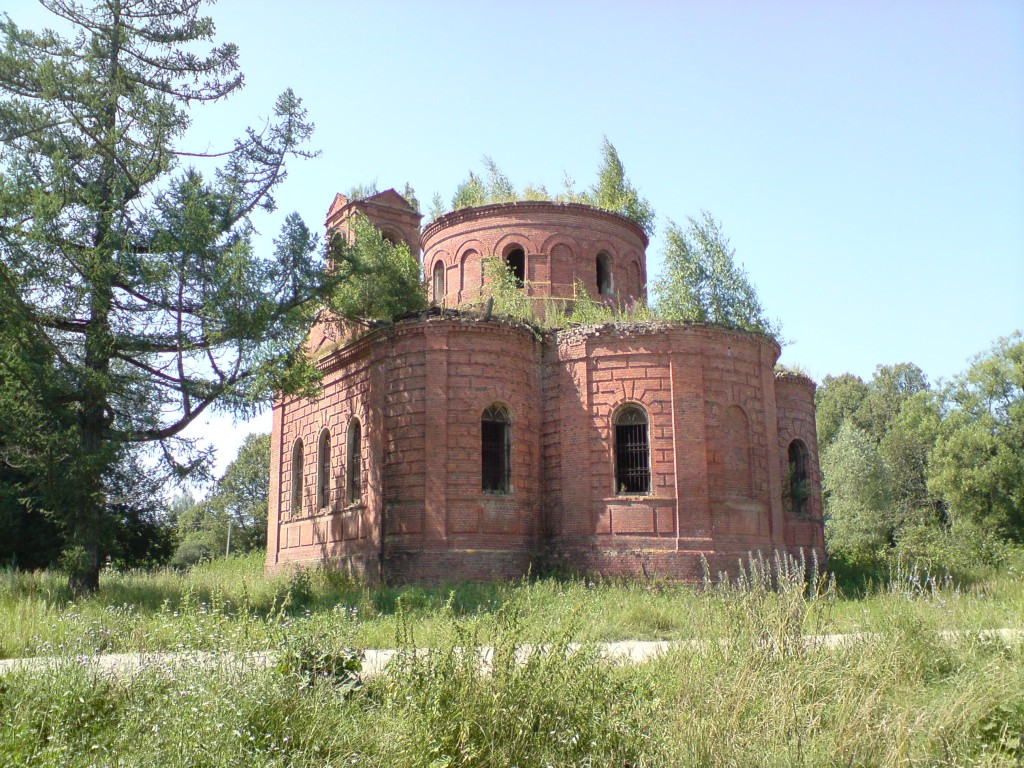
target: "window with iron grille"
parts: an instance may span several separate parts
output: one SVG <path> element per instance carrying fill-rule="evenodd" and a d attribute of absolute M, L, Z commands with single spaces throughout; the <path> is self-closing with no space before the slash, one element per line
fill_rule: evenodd
<path fill-rule="evenodd" d="M 358 418 L 353 418 L 350 423 L 348 433 L 348 441 L 346 497 L 349 504 L 354 504 L 359 502 L 361 498 L 361 426 Z"/>
<path fill-rule="evenodd" d="M 330 470 L 331 458 L 330 435 L 329 430 L 325 428 L 320 435 L 318 446 L 316 509 L 322 509 L 330 505 Z"/>
<path fill-rule="evenodd" d="M 481 448 L 482 490 L 487 493 L 505 494 L 510 492 L 511 464 L 510 460 L 511 448 L 511 427 L 510 418 L 505 407 L 499 404 L 494 404 L 485 410 L 481 418 Z"/>
<path fill-rule="evenodd" d="M 616 492 L 620 494 L 645 494 L 650 492 L 650 471 L 648 429 L 648 420 L 646 412 L 640 407 L 635 405 L 629 405 L 618 411 L 614 419 L 615 439 L 615 476 Z"/>
<path fill-rule="evenodd" d="M 303 444 L 301 438 L 295 441 L 292 452 L 291 481 L 291 499 L 290 512 L 293 517 L 301 516 L 302 494 L 303 450 Z"/>

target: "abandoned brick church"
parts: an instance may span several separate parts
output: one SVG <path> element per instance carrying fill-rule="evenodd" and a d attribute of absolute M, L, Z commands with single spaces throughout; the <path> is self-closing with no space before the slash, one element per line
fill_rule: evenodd
<path fill-rule="evenodd" d="M 503 319 L 453 312 L 435 312 L 384 324 L 342 343 L 326 321 L 312 328 L 308 344 L 324 375 L 322 395 L 316 401 L 283 396 L 274 404 L 267 568 L 329 561 L 372 580 L 429 582 L 521 576 L 536 564 L 604 575 L 639 574 L 699 581 L 703 554 L 713 571 L 733 569 L 750 551 L 803 550 L 825 556 L 812 380 L 774 369 L 781 348 L 769 337 L 710 325 L 620 324 L 575 327 L 544 333 Z M 482 206 L 448 212 L 420 231 L 420 215 L 396 192 L 389 190 L 352 203 L 338 194 L 328 214 L 327 229 L 343 232 L 350 215 L 362 212 L 393 242 L 405 241 L 421 259 L 432 303 L 450 309 L 479 298 L 484 279 L 482 259 L 496 256 L 509 264 L 531 298 L 570 301 L 577 280 L 595 296 L 623 299 L 646 295 L 646 234 L 620 215 L 583 205 L 533 201 Z"/>

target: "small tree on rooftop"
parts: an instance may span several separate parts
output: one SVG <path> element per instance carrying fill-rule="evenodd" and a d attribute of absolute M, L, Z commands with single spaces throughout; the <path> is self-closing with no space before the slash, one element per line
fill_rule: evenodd
<path fill-rule="evenodd" d="M 599 169 L 597 182 L 590 188 L 589 193 L 583 195 L 580 201 L 601 208 L 618 213 L 635 222 L 650 236 L 654 234 L 655 213 L 647 199 L 641 196 L 626 176 L 623 165 L 613 144 L 604 136 L 602 150 L 602 162 Z"/>
<path fill-rule="evenodd" d="M 349 320 L 387 320 L 407 312 L 423 309 L 428 305 L 425 286 L 420 271 L 420 266 L 405 243 L 391 243 L 365 216 L 357 214 L 350 220 L 351 240 L 335 237 L 331 253 L 335 272 L 340 279 L 327 304 L 337 317 Z"/>
<path fill-rule="evenodd" d="M 587 191 L 577 192 L 571 179 L 565 176 L 565 192 L 552 196 L 544 185 L 528 185 L 520 192 L 489 156 L 484 156 L 485 174 L 481 176 L 472 171 L 457 188 L 452 200 L 453 209 L 524 200 L 550 200 L 582 203 L 618 213 L 635 222 L 650 236 L 654 231 L 655 213 L 648 201 L 641 196 L 626 176 L 623 165 L 614 146 L 605 136 L 602 148 L 602 159 L 596 183 Z M 433 219 L 443 214 L 440 196 L 435 196 L 431 212 Z"/>
<path fill-rule="evenodd" d="M 703 212 L 700 219 L 689 217 L 689 227 L 684 230 L 671 221 L 665 233 L 664 270 L 663 277 L 653 283 L 652 288 L 657 297 L 656 310 L 661 317 L 672 322 L 706 322 L 778 336 L 780 327 L 768 319 L 755 290 L 744 269 L 735 263 L 735 252 L 718 224 L 709 213 Z"/>

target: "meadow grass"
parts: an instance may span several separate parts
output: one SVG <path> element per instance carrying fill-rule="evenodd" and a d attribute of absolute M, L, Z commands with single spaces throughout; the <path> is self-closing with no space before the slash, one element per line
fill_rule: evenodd
<path fill-rule="evenodd" d="M 286 635 L 341 636 L 358 649 L 393 647 L 403 625 L 414 627 L 417 643 L 434 646 L 451 640 L 454 626 L 471 627 L 485 642 L 497 633 L 499 611 L 515 611 L 528 640 L 570 631 L 580 641 L 699 639 L 728 633 L 727 618 L 743 600 L 744 589 L 713 584 L 705 591 L 669 582 L 636 580 L 543 579 L 424 587 L 370 587 L 325 568 L 265 576 L 260 555 L 256 554 L 210 562 L 186 572 L 168 570 L 103 573 L 98 594 L 72 601 L 61 573 L 0 571 L 0 658 L 77 653 L 149 652 L 189 650 L 242 651 L 274 649 Z M 801 602 L 799 633 L 812 634 L 885 631 L 894 615 L 937 630 L 970 630 L 1005 627 L 1024 628 L 1024 579 L 1017 571 L 1003 571 L 964 586 L 906 570 L 850 599 L 833 588 L 820 598 Z M 745 565 L 747 574 L 772 565 L 752 560 Z M 768 601 L 781 602 L 779 593 L 769 592 Z"/>
<path fill-rule="evenodd" d="M 7 604 L 30 603 L 24 615 L 31 620 L 42 609 L 65 630 L 94 627 L 86 648 L 108 630 L 104 642 L 155 648 L 211 646 L 204 631 L 226 647 L 274 647 L 281 661 L 269 669 L 151 668 L 128 680 L 106 676 L 68 656 L 47 672 L 18 671 L 0 678 L 0 765 L 59 766 L 573 766 L 1015 766 L 1024 756 L 1024 648 L 967 634 L 953 644 L 938 634 L 954 620 L 974 629 L 996 622 L 1020 626 L 1020 578 L 1008 573 L 966 589 L 904 573 L 862 600 L 845 600 L 826 579 L 806 585 L 801 577 L 733 582 L 698 591 L 665 583 L 550 581 L 378 591 L 320 572 L 263 579 L 252 560 L 209 565 L 191 574 L 105 574 L 100 595 L 72 604 L 47 575 L 8 575 L 4 600 L 5 628 L 15 614 Z M 635 667 L 602 660 L 592 640 L 618 635 L 690 637 L 701 641 Z M 400 655 L 386 674 L 360 682 L 352 678 L 353 648 L 383 634 Z M 876 633 L 869 642 L 823 650 L 797 641 L 806 632 L 826 632 L 853 625 Z M 482 671 L 476 648 L 492 646 L 491 663 Z M 123 608 L 125 595 L 150 589 L 128 612 Z M 547 650 L 522 656 L 523 645 L 540 643 Z"/>

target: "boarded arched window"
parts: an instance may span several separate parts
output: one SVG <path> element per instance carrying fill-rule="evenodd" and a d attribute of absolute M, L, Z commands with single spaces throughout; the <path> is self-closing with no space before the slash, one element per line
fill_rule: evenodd
<path fill-rule="evenodd" d="M 716 431 L 722 464 L 720 493 L 724 496 L 749 498 L 752 494 L 752 468 L 750 430 L 749 419 L 742 408 L 735 404 L 727 407 L 723 411 Z"/>
<path fill-rule="evenodd" d="M 630 403 L 619 410 L 614 418 L 615 487 L 618 494 L 645 494 L 650 492 L 650 460 L 648 418 L 644 408 Z"/>
<path fill-rule="evenodd" d="M 354 504 L 359 502 L 361 498 L 361 426 L 358 418 L 353 418 L 350 422 L 348 432 L 346 499 L 349 504 Z"/>
<path fill-rule="evenodd" d="M 799 515 L 807 515 L 809 493 L 807 468 L 808 462 L 808 452 L 803 442 L 799 440 L 794 440 L 789 444 L 788 455 L 789 494 L 793 513 Z"/>
<path fill-rule="evenodd" d="M 482 491 L 489 493 L 509 493 L 511 488 L 511 421 L 507 410 L 502 404 L 493 404 L 484 410 L 481 419 L 481 465 Z"/>
<path fill-rule="evenodd" d="M 445 267 L 443 261 L 439 261 L 434 265 L 433 276 L 433 299 L 434 303 L 439 305 L 443 303 L 445 296 Z"/>
<path fill-rule="evenodd" d="M 302 486 L 303 464 L 303 444 L 301 438 L 296 440 L 293 446 L 291 462 L 291 497 L 290 512 L 293 517 L 300 516 L 302 511 Z"/>
<path fill-rule="evenodd" d="M 522 247 L 517 245 L 508 249 L 505 254 L 504 260 L 511 270 L 519 286 L 525 285 L 526 269 L 525 251 Z"/>
<path fill-rule="evenodd" d="M 316 507 L 322 510 L 330 505 L 331 448 L 329 430 L 325 428 L 320 434 L 318 443 L 317 464 Z"/>
<path fill-rule="evenodd" d="M 614 292 L 613 279 L 610 256 L 606 253 L 602 252 L 597 255 L 596 262 L 596 279 L 599 295 L 604 296 L 612 296 Z"/>
<path fill-rule="evenodd" d="M 641 298 L 643 295 L 644 287 L 641 268 L 639 262 L 634 260 L 630 266 L 631 279 L 630 294 L 632 298 Z"/>

